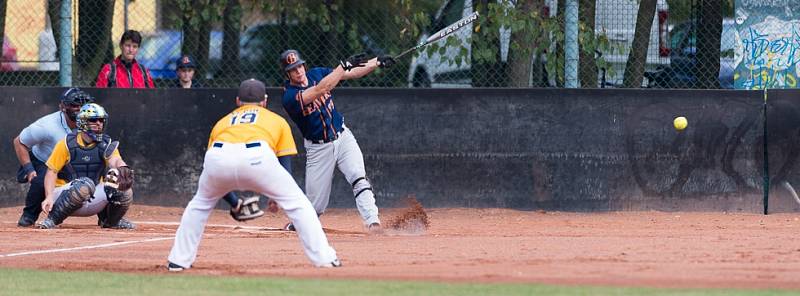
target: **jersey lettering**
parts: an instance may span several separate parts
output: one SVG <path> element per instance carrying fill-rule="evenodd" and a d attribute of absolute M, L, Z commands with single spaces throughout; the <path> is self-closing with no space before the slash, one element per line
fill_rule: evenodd
<path fill-rule="evenodd" d="M 325 106 L 328 101 L 331 97 L 331 96 L 330 92 L 326 92 L 325 94 L 321 95 L 321 96 L 310 103 L 305 105 L 303 109 L 304 116 L 305 115 L 307 115 L 319 110 L 321 107 Z M 330 106 L 329 105 L 328 109 L 332 109 L 334 107 Z M 331 106 L 334 102 L 330 102 Z"/>

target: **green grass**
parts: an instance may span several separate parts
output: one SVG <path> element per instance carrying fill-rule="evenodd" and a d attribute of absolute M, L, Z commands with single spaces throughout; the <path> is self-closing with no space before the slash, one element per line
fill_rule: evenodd
<path fill-rule="evenodd" d="M 393 295 L 602 295 L 796 295 L 798 291 L 711 289 L 676 289 L 630 288 L 575 286 L 558 286 L 531 284 L 481 284 L 396 281 L 338 280 L 315 280 L 272 278 L 205 276 L 197 276 L 181 274 L 168 274 L 150 275 L 92 272 L 57 272 L 0 268 L 0 295 L 96 295 L 111 296 L 134 295 L 227 295 L 322 295 L 326 296 L 343 295 L 368 295 L 372 296 Z"/>

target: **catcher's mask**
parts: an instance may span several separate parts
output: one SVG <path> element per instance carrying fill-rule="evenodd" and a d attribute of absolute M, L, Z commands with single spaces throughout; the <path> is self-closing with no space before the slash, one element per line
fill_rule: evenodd
<path fill-rule="evenodd" d="M 103 134 L 108 120 L 108 114 L 102 106 L 94 103 L 90 103 L 82 106 L 77 116 L 77 124 L 78 130 L 87 134 L 95 141 L 99 140 Z M 101 130 L 92 130 L 90 124 L 92 122 L 96 122 L 98 121 L 103 122 Z"/>
<path fill-rule="evenodd" d="M 71 109 L 82 106 L 86 104 L 94 102 L 94 98 L 90 95 L 84 92 L 78 88 L 69 88 L 61 95 L 60 101 L 64 108 L 63 110 L 70 120 L 75 121 L 79 112 L 79 110 L 72 111 Z"/>
<path fill-rule="evenodd" d="M 283 52 L 280 57 L 281 66 L 284 72 L 287 72 L 301 65 L 305 65 L 305 61 L 301 57 L 298 51 L 293 49 L 290 49 Z"/>

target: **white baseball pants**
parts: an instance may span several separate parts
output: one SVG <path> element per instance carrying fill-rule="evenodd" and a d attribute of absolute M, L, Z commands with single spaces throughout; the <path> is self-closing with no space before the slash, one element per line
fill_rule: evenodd
<path fill-rule="evenodd" d="M 259 146 L 254 148 L 252 144 L 240 144 L 222 143 L 222 147 L 212 147 L 206 152 L 202 171 L 196 193 L 185 209 L 168 260 L 183 267 L 190 267 L 195 260 L 200 241 L 210 214 L 219 199 L 228 192 L 238 190 L 259 192 L 275 200 L 294 225 L 306 255 L 315 266 L 329 264 L 337 258 L 335 250 L 330 246 L 317 216 L 311 204 L 291 176 L 279 163 L 276 156 L 266 143 L 258 142 Z"/>
<path fill-rule="evenodd" d="M 319 144 L 304 139 L 307 156 L 305 186 L 307 195 L 318 214 L 323 214 L 329 203 L 334 168 L 338 167 L 352 187 L 359 213 L 366 226 L 375 223 L 380 223 L 379 215 L 371 185 L 366 177 L 363 155 L 355 138 L 349 129 L 345 127 L 337 139 L 332 142 Z"/>

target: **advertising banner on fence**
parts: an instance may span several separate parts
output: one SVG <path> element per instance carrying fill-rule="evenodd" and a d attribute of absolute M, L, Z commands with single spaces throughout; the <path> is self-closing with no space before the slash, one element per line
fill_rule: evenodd
<path fill-rule="evenodd" d="M 734 77 L 734 87 L 738 89 L 791 88 L 797 88 L 800 75 L 800 68 L 798 64 L 800 60 L 800 1 L 792 0 L 735 0 L 736 13 L 735 19 L 740 37 L 740 41 L 735 54 L 736 66 Z"/>

